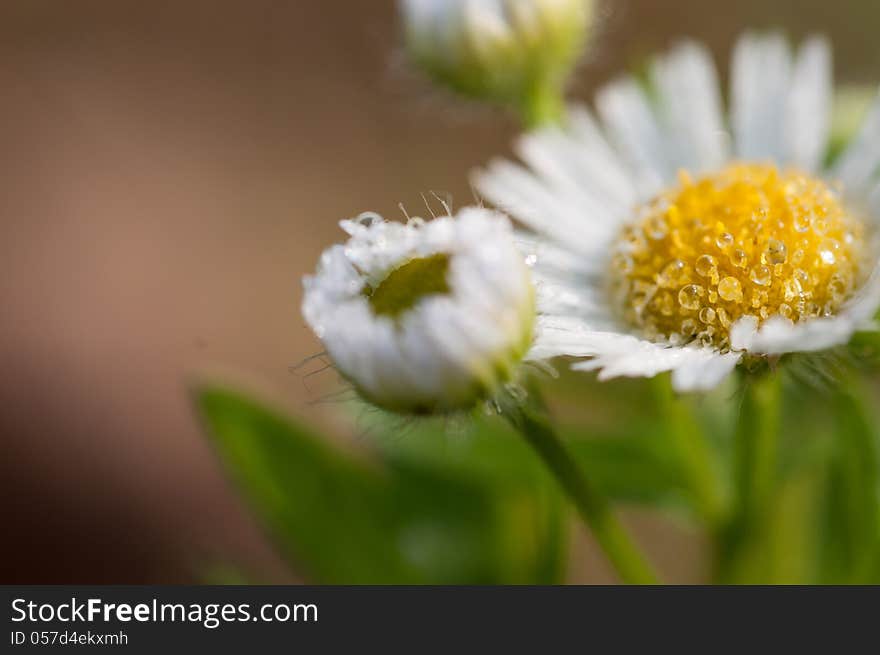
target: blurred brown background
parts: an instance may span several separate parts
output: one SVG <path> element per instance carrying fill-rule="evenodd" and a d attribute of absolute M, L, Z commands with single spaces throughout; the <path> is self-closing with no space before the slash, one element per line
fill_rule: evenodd
<path fill-rule="evenodd" d="M 470 201 L 467 170 L 506 150 L 516 125 L 489 112 L 461 107 L 428 90 L 400 61 L 392 0 L 173 0 L 3 0 L 0 4 L 0 219 L 3 227 L 0 242 L 0 371 L 0 526 L 0 582 L 182 582 L 197 579 L 207 563 L 234 562 L 266 580 L 291 580 L 230 488 L 197 428 L 186 395 L 186 382 L 199 372 L 222 370 L 228 379 L 247 381 L 297 412 L 327 423 L 328 411 L 307 406 L 308 394 L 287 366 L 320 349 L 299 318 L 300 277 L 313 268 L 320 250 L 341 236 L 335 222 L 368 209 L 398 216 L 397 202 L 420 211 L 422 190 L 450 191 L 458 204 Z M 835 39 L 838 76 L 850 82 L 880 78 L 880 4 L 874 0 L 727 0 L 605 0 L 592 53 L 577 77 L 575 94 L 587 98 L 593 86 L 682 34 L 707 40 L 723 63 L 736 34 L 746 27 L 783 27 L 795 36 L 821 30 Z M 699 546 L 676 528 L 635 517 L 639 531 L 671 580 L 692 581 L 699 572 Z M 572 568 L 575 581 L 608 580 L 588 548 Z"/>

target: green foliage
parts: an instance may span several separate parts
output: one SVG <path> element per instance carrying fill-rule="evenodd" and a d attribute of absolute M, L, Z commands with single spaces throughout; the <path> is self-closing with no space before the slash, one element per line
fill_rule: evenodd
<path fill-rule="evenodd" d="M 822 508 L 823 522 L 820 557 L 821 582 L 836 583 L 852 583 L 877 582 L 877 565 L 880 560 L 880 443 L 874 421 L 870 415 L 864 402 L 857 392 L 835 394 L 832 399 L 836 420 L 836 436 L 831 455 L 827 462 L 826 491 Z"/>
<path fill-rule="evenodd" d="M 520 477 L 506 470 L 488 476 L 501 449 L 493 429 L 475 427 L 464 447 L 467 453 L 446 459 L 429 451 L 440 444 L 435 426 L 422 433 L 392 438 L 390 430 L 378 441 L 383 444 L 381 462 L 362 461 L 330 445 L 328 439 L 230 390 L 209 387 L 198 390 L 196 401 L 224 465 L 277 540 L 282 552 L 316 582 L 355 584 L 428 584 L 551 583 L 560 581 L 566 542 L 559 496 L 536 464 L 519 457 Z M 425 452 L 386 447 L 416 442 L 425 446 Z"/>
<path fill-rule="evenodd" d="M 612 436 L 574 439 L 570 441 L 570 449 L 587 476 L 610 498 L 622 502 L 662 507 L 680 507 L 684 504 L 687 493 L 684 475 L 673 450 L 664 435 L 634 431 L 631 436 Z"/>
<path fill-rule="evenodd" d="M 732 386 L 698 398 L 668 398 L 646 382 L 597 383 L 585 377 L 549 381 L 560 436 L 587 480 L 608 500 L 674 512 L 704 526 L 715 548 L 715 581 L 735 583 L 880 583 L 880 436 L 870 400 L 876 392 L 865 381 L 876 360 L 877 342 L 873 335 L 857 335 L 848 349 L 818 357 L 788 358 L 777 368 L 742 374 L 738 392 Z M 445 419 L 403 420 L 381 412 L 359 426 L 370 457 L 356 456 L 302 425 L 232 391 L 210 387 L 199 390 L 196 400 L 223 463 L 274 536 L 286 557 L 316 583 L 550 583 L 563 581 L 569 516 L 559 488 L 526 441 L 498 417 L 472 416 L 457 425 Z M 718 504 L 717 521 L 701 510 L 701 479 L 692 475 L 694 467 L 709 466 Z M 705 451 L 694 459 L 692 450 L 702 442 Z"/>
<path fill-rule="evenodd" d="M 824 381 L 820 384 L 805 385 L 800 371 L 792 377 L 787 370 L 777 380 L 783 382 L 777 431 L 759 429 L 761 410 L 749 399 L 742 403 L 738 441 L 754 444 L 768 441 L 776 434 L 772 457 L 767 450 L 759 466 L 740 463 L 735 509 L 719 539 L 717 581 L 740 583 L 829 583 L 844 584 L 877 582 L 880 562 L 880 438 L 861 378 L 852 374 L 854 369 L 842 367 L 832 375 L 813 358 L 810 366 Z"/>

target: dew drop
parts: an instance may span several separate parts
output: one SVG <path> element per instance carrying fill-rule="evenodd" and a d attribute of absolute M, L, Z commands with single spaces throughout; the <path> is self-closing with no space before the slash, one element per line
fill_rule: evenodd
<path fill-rule="evenodd" d="M 783 286 L 783 292 L 785 300 L 789 302 L 793 300 L 799 296 L 802 290 L 799 282 L 794 279 L 787 279 Z"/>
<path fill-rule="evenodd" d="M 374 212 L 366 212 L 361 214 L 355 219 L 358 224 L 364 227 L 370 227 L 374 224 L 380 223 L 384 220 L 380 215 Z"/>
<path fill-rule="evenodd" d="M 743 250 L 739 249 L 735 249 L 730 255 L 730 261 L 732 265 L 738 268 L 746 268 L 748 261 L 748 256 Z"/>
<path fill-rule="evenodd" d="M 803 233 L 807 232 L 810 228 L 812 220 L 810 216 L 801 210 L 795 216 L 793 220 L 793 227 L 796 232 Z"/>
<path fill-rule="evenodd" d="M 703 323 L 710 324 L 714 323 L 716 318 L 716 314 L 715 310 L 710 307 L 703 307 L 699 313 L 699 318 Z"/>
<path fill-rule="evenodd" d="M 760 265 L 753 268 L 750 272 L 750 280 L 755 284 L 762 286 L 766 286 L 770 284 L 771 280 L 771 270 L 766 266 Z"/>
<path fill-rule="evenodd" d="M 657 278 L 657 282 L 660 286 L 667 287 L 673 287 L 677 286 L 684 272 L 686 264 L 680 259 L 675 259 L 667 264 L 661 271 Z"/>
<path fill-rule="evenodd" d="M 834 301 L 838 302 L 844 299 L 848 291 L 848 285 L 844 277 L 839 274 L 835 274 L 830 279 L 828 283 L 828 293 Z"/>
<path fill-rule="evenodd" d="M 711 326 L 707 326 L 698 336 L 698 341 L 699 339 L 701 345 L 705 347 L 710 347 L 714 345 L 713 337 L 715 333 L 715 328 Z"/>
<path fill-rule="evenodd" d="M 679 302 L 682 307 L 689 310 L 697 310 L 700 306 L 700 300 L 706 291 L 701 286 L 692 284 L 682 287 L 678 296 Z"/>
<path fill-rule="evenodd" d="M 776 239 L 770 239 L 767 243 L 766 255 L 768 263 L 775 265 L 784 264 L 787 259 L 787 248 L 784 242 Z"/>
<path fill-rule="evenodd" d="M 717 267 L 717 261 L 712 255 L 704 254 L 697 259 L 694 266 L 695 270 L 700 276 L 709 277 Z"/>
<path fill-rule="evenodd" d="M 819 257 L 823 263 L 830 266 L 835 264 L 837 260 L 837 254 L 840 249 L 840 243 L 832 239 L 828 239 L 823 241 L 819 248 Z"/>
<path fill-rule="evenodd" d="M 724 300 L 732 302 L 741 302 L 743 298 L 743 294 L 741 284 L 736 278 L 728 276 L 722 279 L 718 285 L 718 292 L 721 298 Z"/>
<path fill-rule="evenodd" d="M 644 228 L 648 237 L 654 240 L 660 240 L 664 238 L 668 235 L 668 226 L 665 220 L 662 216 L 651 216 L 646 222 Z"/>
<path fill-rule="evenodd" d="M 728 248 L 733 245 L 734 239 L 733 235 L 727 232 L 723 232 L 716 237 L 716 244 L 719 249 L 724 250 Z"/>

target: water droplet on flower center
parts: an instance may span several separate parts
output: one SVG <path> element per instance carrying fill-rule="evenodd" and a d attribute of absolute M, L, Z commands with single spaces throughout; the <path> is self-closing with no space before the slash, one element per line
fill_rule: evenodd
<path fill-rule="evenodd" d="M 669 189 L 637 211 L 638 220 L 625 228 L 616 246 L 612 266 L 614 298 L 619 299 L 622 316 L 650 338 L 681 343 L 696 339 L 700 343 L 723 349 L 729 347 L 729 327 L 747 313 L 762 321 L 776 315 L 796 322 L 807 318 L 834 314 L 859 286 L 866 240 L 864 224 L 844 209 L 837 194 L 822 181 L 795 170 L 779 171 L 775 166 L 760 164 L 734 164 L 713 175 L 695 180 L 684 174 L 678 187 Z M 620 252 L 626 255 L 626 265 L 620 265 Z"/>

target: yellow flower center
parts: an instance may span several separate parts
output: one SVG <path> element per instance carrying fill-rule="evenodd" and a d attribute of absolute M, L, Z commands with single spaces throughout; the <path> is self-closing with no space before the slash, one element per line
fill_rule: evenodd
<path fill-rule="evenodd" d="M 637 221 L 623 229 L 612 259 L 613 294 L 626 320 L 643 330 L 648 338 L 680 344 L 695 340 L 707 346 L 729 349 L 729 328 L 737 319 L 750 314 L 760 322 L 777 315 L 795 322 L 814 317 L 833 315 L 858 286 L 864 239 L 864 225 L 844 209 L 836 193 L 823 182 L 796 170 L 780 171 L 772 165 L 737 163 L 713 175 L 694 180 L 682 171 L 678 187 L 664 192 L 639 210 Z"/>
<path fill-rule="evenodd" d="M 363 291 L 376 315 L 398 318 L 411 309 L 422 299 L 429 296 L 450 294 L 450 289 L 447 281 L 450 258 L 448 254 L 441 253 L 424 257 L 411 259 L 390 272 L 376 288 L 366 287 Z"/>

